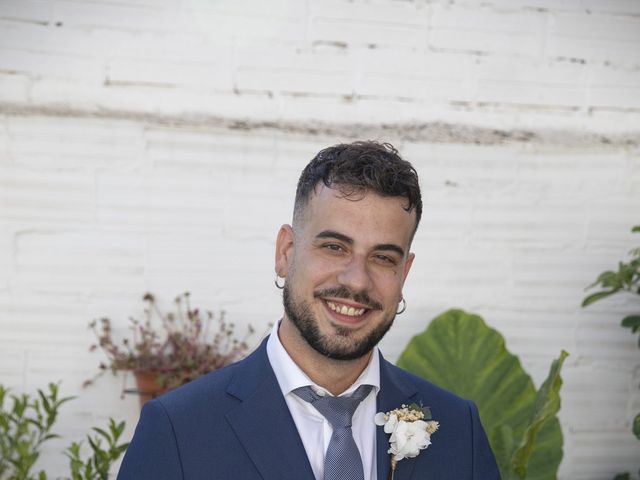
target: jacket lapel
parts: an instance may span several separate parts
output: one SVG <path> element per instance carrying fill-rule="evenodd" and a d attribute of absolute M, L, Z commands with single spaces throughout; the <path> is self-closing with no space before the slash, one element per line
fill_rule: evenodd
<path fill-rule="evenodd" d="M 237 367 L 227 389 L 228 393 L 240 400 L 240 404 L 226 414 L 227 420 L 249 456 L 264 479 L 297 480 L 314 478 L 305 450 L 268 359 L 265 339 L 255 352 Z M 380 391 L 377 397 L 377 412 L 386 412 L 416 401 L 417 389 L 409 383 L 403 381 L 392 371 L 397 368 L 380 356 Z M 390 470 L 389 435 L 385 433 L 382 427 L 378 427 L 376 436 L 378 480 L 387 480 Z M 410 480 L 417 459 L 413 458 L 400 461 L 397 465 L 394 480 Z"/>
<path fill-rule="evenodd" d="M 238 367 L 227 389 L 228 393 L 239 399 L 241 403 L 226 415 L 227 420 L 258 470 L 264 479 L 275 479 L 290 480 L 313 479 L 314 476 L 301 440 L 267 356 L 265 339 L 256 352 L 246 359 L 243 365 Z"/>
<path fill-rule="evenodd" d="M 377 412 L 386 412 L 414 402 L 418 401 L 415 397 L 417 390 L 414 386 L 402 381 L 392 370 L 396 368 L 380 355 L 380 382 L 381 387 L 377 399 Z M 387 480 L 390 472 L 390 454 L 388 453 L 389 445 L 389 434 L 385 434 L 383 427 L 378 427 L 376 439 L 377 453 L 377 470 L 378 480 Z M 411 477 L 415 464 L 416 458 L 404 459 L 397 464 L 394 480 L 407 480 Z"/>

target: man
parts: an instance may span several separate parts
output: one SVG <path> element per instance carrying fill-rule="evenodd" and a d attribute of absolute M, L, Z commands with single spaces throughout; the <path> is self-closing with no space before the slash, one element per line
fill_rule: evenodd
<path fill-rule="evenodd" d="M 146 404 L 120 471 L 118 479 L 322 480 L 337 479 L 372 480 L 389 478 L 394 464 L 393 479 L 492 480 L 500 477 L 474 405 L 391 365 L 380 356 L 376 346 L 405 306 L 401 291 L 414 259 L 409 249 L 421 216 L 422 205 L 417 173 L 390 145 L 371 142 L 335 145 L 320 152 L 303 171 L 297 187 L 292 225 L 283 225 L 278 233 L 275 259 L 276 285 L 283 289 L 284 316 L 261 346 L 245 360 L 210 374 Z M 428 446 L 413 457 L 391 462 L 389 434 L 373 422 L 377 412 L 387 412 L 413 403 L 427 405 L 440 426 Z"/>

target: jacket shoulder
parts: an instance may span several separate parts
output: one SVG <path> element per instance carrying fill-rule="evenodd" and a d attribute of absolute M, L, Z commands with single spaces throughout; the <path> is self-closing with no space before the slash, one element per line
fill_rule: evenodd
<path fill-rule="evenodd" d="M 204 375 L 195 380 L 162 395 L 157 399 L 170 414 L 176 411 L 186 411 L 201 408 L 209 411 L 212 406 L 235 405 L 238 400 L 233 394 L 234 386 L 240 382 L 252 386 L 268 378 L 271 368 L 267 358 L 263 343 L 257 349 L 244 359 Z"/>

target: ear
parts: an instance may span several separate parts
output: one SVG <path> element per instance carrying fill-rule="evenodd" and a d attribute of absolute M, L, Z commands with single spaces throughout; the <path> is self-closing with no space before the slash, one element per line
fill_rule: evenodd
<path fill-rule="evenodd" d="M 410 252 L 408 256 L 406 262 L 405 260 L 403 279 L 403 286 L 405 281 L 413 263 L 414 257 L 415 259 L 415 254 L 411 252 Z"/>
<path fill-rule="evenodd" d="M 287 224 L 281 226 L 276 239 L 275 264 L 275 271 L 278 276 L 283 277 L 287 276 L 293 255 L 294 239 L 294 233 L 292 227 Z"/>

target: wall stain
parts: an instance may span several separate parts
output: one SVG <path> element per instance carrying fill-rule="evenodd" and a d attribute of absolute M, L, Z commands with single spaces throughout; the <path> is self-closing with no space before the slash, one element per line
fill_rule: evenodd
<path fill-rule="evenodd" d="M 60 105 L 41 105 L 35 106 L 0 102 L 0 115 L 15 116 L 41 116 L 133 121 L 151 125 L 179 128 L 210 128 L 249 132 L 254 131 L 271 131 L 298 135 L 340 137 L 349 139 L 366 138 L 388 138 L 397 141 L 483 145 L 527 144 L 560 147 L 578 147 L 635 148 L 640 146 L 640 131 L 618 134 L 606 134 L 585 131 L 550 129 L 498 129 L 457 123 L 435 122 L 383 123 L 372 124 L 358 123 L 333 123 L 314 121 L 273 121 L 242 119 L 200 114 L 172 115 L 100 108 L 95 110 L 83 109 Z"/>

